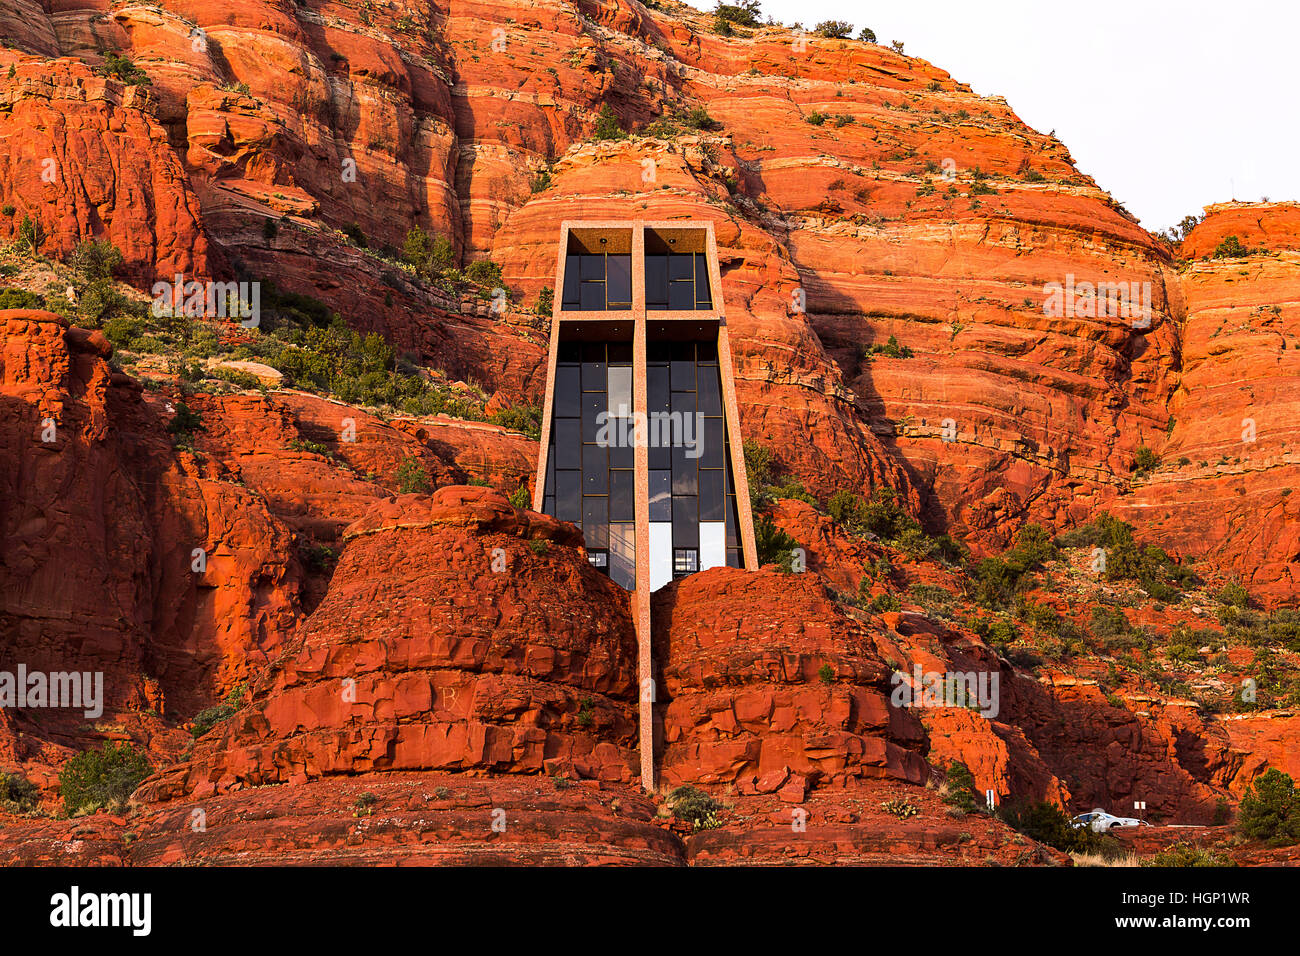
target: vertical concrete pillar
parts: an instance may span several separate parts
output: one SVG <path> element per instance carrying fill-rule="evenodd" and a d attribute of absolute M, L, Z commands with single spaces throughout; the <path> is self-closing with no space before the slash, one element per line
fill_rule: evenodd
<path fill-rule="evenodd" d="M 638 648 L 639 750 L 642 786 L 652 792 L 655 785 L 653 708 L 656 691 L 653 674 L 652 651 L 648 482 L 649 462 L 648 435 L 643 427 L 637 429 L 634 459 L 634 474 L 636 577 L 632 601 Z M 648 413 L 646 307 L 644 272 L 644 225 L 634 226 L 632 247 L 633 303 L 633 397 L 635 421 L 645 424 Z"/>

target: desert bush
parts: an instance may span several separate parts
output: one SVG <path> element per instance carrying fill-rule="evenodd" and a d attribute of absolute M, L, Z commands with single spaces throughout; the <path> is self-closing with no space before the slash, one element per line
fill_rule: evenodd
<path fill-rule="evenodd" d="M 964 763 L 957 761 L 952 761 L 947 768 L 947 780 L 948 792 L 943 798 L 943 803 L 968 813 L 974 812 L 979 808 L 974 795 L 975 781 L 972 773 Z"/>
<path fill-rule="evenodd" d="M 621 123 L 618 116 L 609 104 L 605 103 L 601 107 L 597 117 L 597 121 L 592 135 L 594 140 L 618 140 L 626 138 L 627 134 Z"/>
<path fill-rule="evenodd" d="M 521 433 L 534 440 L 538 440 L 540 436 L 542 410 L 536 406 L 524 406 L 520 405 L 502 409 L 492 414 L 488 420 L 493 424 Z"/>
<path fill-rule="evenodd" d="M 814 33 L 820 36 L 828 38 L 847 38 L 852 34 L 853 25 L 845 21 L 828 20 L 818 23 L 814 28 Z"/>
<path fill-rule="evenodd" d="M 106 740 L 100 750 L 87 750 L 71 758 L 63 767 L 59 775 L 59 790 L 67 815 L 72 816 L 102 808 L 115 809 L 125 804 L 131 794 L 150 771 L 148 760 L 129 743 L 116 744 Z"/>
<path fill-rule="evenodd" d="M 900 820 L 904 820 L 919 815 L 920 811 L 908 801 L 902 798 L 894 798 L 880 804 L 882 810 Z"/>
<path fill-rule="evenodd" d="M 1272 767 L 1252 783 L 1238 805 L 1237 827 L 1247 837 L 1266 841 L 1273 846 L 1289 846 L 1300 842 L 1300 801 L 1292 777 Z"/>
<path fill-rule="evenodd" d="M 1237 864 L 1224 854 L 1186 842 L 1178 842 L 1157 852 L 1150 857 L 1143 860 L 1141 865 L 1145 867 L 1174 867 L 1178 868 L 1233 867 Z"/>
<path fill-rule="evenodd" d="M 75 248 L 67 262 L 86 280 L 109 279 L 124 263 L 123 255 L 111 241 L 82 240 Z"/>
<path fill-rule="evenodd" d="M 711 796 L 692 786 L 680 786 L 671 791 L 665 800 L 665 804 L 675 818 L 690 823 L 695 831 L 717 828 L 720 824 L 719 815 L 724 808 L 723 804 Z"/>
<path fill-rule="evenodd" d="M 768 515 L 760 515 L 755 521 L 755 540 L 759 566 L 775 563 L 782 571 L 789 572 L 793 571 L 794 550 L 800 547 L 798 541 L 775 525 Z"/>
<path fill-rule="evenodd" d="M 0 806 L 11 813 L 26 814 L 35 811 L 39 805 L 39 789 L 20 772 L 0 772 Z"/>
<path fill-rule="evenodd" d="M 191 733 L 196 738 L 202 737 L 217 725 L 235 714 L 243 704 L 248 694 L 248 684 L 244 682 L 232 688 L 221 703 L 202 710 L 195 715 L 192 722 Z"/>
<path fill-rule="evenodd" d="M 427 471 L 419 459 L 415 457 L 408 457 L 403 460 L 394 474 L 393 478 L 399 493 L 427 493 L 433 488 Z"/>
<path fill-rule="evenodd" d="M 43 298 L 35 293 L 23 289 L 10 287 L 0 289 L 0 309 L 44 309 L 45 305 Z"/>

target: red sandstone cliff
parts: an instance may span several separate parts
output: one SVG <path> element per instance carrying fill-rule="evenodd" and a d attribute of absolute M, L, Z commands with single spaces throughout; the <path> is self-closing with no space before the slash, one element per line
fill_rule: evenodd
<path fill-rule="evenodd" d="M 1062 530 L 1109 508 L 1165 549 L 1241 579 L 1261 601 L 1295 605 L 1300 554 L 1294 498 L 1300 216 L 1294 203 L 1217 205 L 1176 250 L 1151 236 L 1073 165 L 1066 147 L 926 62 L 865 43 L 808 38 L 801 50 L 783 28 L 725 40 L 685 9 L 650 10 L 631 0 L 451 5 L 284 3 L 46 6 L 22 0 L 0 22 L 0 201 L 5 239 L 30 215 L 47 236 L 39 251 L 60 258 L 87 236 L 112 240 L 138 289 L 172 275 L 262 278 L 320 298 L 358 328 L 509 403 L 537 401 L 545 378 L 544 319 L 526 310 L 553 274 L 555 222 L 574 217 L 709 218 L 717 232 L 744 435 L 766 444 L 816 494 L 890 486 L 930 525 L 994 553 L 1028 520 Z M 1164 695 L 1108 701 L 1092 675 L 1067 671 L 1027 677 L 959 624 L 846 610 L 823 590 L 851 591 L 879 547 L 843 540 L 809 514 L 781 513 L 811 555 L 814 577 L 706 573 L 658 596 L 664 777 L 734 791 L 735 814 L 722 829 L 666 843 L 648 802 L 627 784 L 636 729 L 621 599 L 586 568 L 568 532 L 463 488 L 393 500 L 395 466 L 415 456 L 438 488 L 484 478 L 506 491 L 529 479 L 536 444 L 491 425 L 386 417 L 293 391 L 189 397 L 206 425 L 187 452 L 167 436 L 177 397 L 112 370 L 107 340 L 40 312 L 7 312 L 0 368 L 0 642 L 28 664 L 105 670 L 109 703 L 99 727 L 47 714 L 0 714 L 0 756 L 48 788 L 65 758 L 94 739 L 134 739 L 165 767 L 140 794 L 147 801 L 205 798 L 234 819 L 255 809 L 304 842 L 301 815 L 327 816 L 340 859 L 375 860 L 348 802 L 368 786 L 419 835 L 429 804 L 451 830 L 473 832 L 481 808 L 506 797 L 536 816 L 538 840 L 497 860 L 786 859 L 785 794 L 806 797 L 829 848 L 870 859 L 924 845 L 934 832 L 898 828 L 851 796 L 916 785 L 953 758 L 969 764 L 980 787 L 1085 803 L 1148 794 L 1152 807 L 1201 819 L 1268 765 L 1295 769 L 1291 715 L 1211 719 Z M 447 299 L 373 254 L 416 223 L 450 237 L 464 262 L 490 256 L 519 300 L 503 316 Z M 903 720 L 882 705 L 890 663 L 1002 667 L 1008 703 L 996 722 L 949 710 Z M 1115 316 L 1044 314 L 1044 287 L 1065 280 L 1151 283 L 1150 327 Z M 105 830 L 106 856 L 133 862 L 236 861 L 271 844 L 254 833 L 177 847 L 165 802 L 153 838 L 128 854 Z M 253 702 L 179 761 L 189 736 L 178 726 L 246 680 Z M 107 50 L 127 54 L 153 81 L 145 88 L 95 74 Z M 423 799 L 346 778 L 383 772 L 422 774 Z M 579 804 L 600 838 L 590 854 L 569 849 L 577 825 L 560 821 Z M 1020 858 L 996 827 L 975 837 L 976 860 Z M 611 105 L 631 137 L 591 141 L 601 104 Z M 593 789 L 552 794 L 538 773 L 568 773 Z M 517 572 L 502 579 L 480 565 L 494 541 Z M 304 559 L 319 544 L 342 551 L 332 573 Z M 343 710 L 334 682 L 356 678 L 359 711 Z M 468 773 L 494 775 L 447 798 L 433 792 Z M 1150 476 L 1131 474 L 1141 445 L 1162 459 Z M 681 116 L 700 106 L 718 128 L 682 129 Z M 893 336 L 911 357 L 863 354 Z M 1208 259 L 1234 234 L 1248 255 Z M 364 441 L 339 440 L 342 417 L 354 418 Z M 281 795 L 241 789 L 259 783 L 294 783 Z M 56 441 L 41 442 L 43 419 L 55 419 Z M 368 250 L 339 231 L 355 223 Z"/>

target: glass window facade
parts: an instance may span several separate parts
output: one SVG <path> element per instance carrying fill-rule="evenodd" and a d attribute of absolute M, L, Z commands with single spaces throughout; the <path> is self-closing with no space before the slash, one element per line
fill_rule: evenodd
<path fill-rule="evenodd" d="M 561 309 L 568 311 L 624 311 L 632 308 L 632 263 L 630 254 L 622 255 L 599 253 L 595 254 L 569 254 L 566 261 Z"/>
<path fill-rule="evenodd" d="M 628 589 L 635 587 L 635 550 L 629 543 L 634 537 L 634 452 L 631 427 L 620 427 L 620 411 L 631 413 L 631 347 L 623 343 L 562 343 L 557 356 L 543 511 L 559 519 L 573 522 L 581 527 L 591 563 Z"/>
<path fill-rule="evenodd" d="M 716 342 L 651 342 L 647 351 L 647 390 L 648 438 L 650 445 L 650 521 L 670 523 L 675 577 L 698 569 L 702 523 L 719 523 L 725 532 L 725 559 L 727 566 L 742 567 L 734 485 L 730 471 Z M 688 568 L 687 553 L 696 564 Z"/>
<path fill-rule="evenodd" d="M 666 254 L 648 254 L 645 259 L 646 289 L 646 310 L 706 310 L 712 308 L 707 257 L 702 253 L 670 253 Z"/>

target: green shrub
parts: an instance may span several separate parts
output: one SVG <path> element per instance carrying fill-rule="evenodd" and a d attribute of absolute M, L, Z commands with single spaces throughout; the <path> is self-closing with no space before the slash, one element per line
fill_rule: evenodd
<path fill-rule="evenodd" d="M 968 813 L 974 812 L 979 808 L 974 794 L 975 782 L 973 775 L 965 764 L 957 761 L 952 761 L 947 768 L 947 777 L 948 791 L 942 801 L 946 804 Z"/>
<path fill-rule="evenodd" d="M 1045 801 L 1028 803 L 1008 803 L 999 808 L 998 816 L 1014 829 L 1036 841 L 1066 852 L 1096 853 L 1109 842 L 1089 827 L 1073 827 L 1069 816 L 1056 805 Z"/>
<path fill-rule="evenodd" d="M 418 275 L 429 278 L 451 269 L 455 262 L 454 246 L 447 237 L 428 233 L 418 226 L 413 226 L 408 230 L 401 253 L 402 260 L 412 266 Z"/>
<path fill-rule="evenodd" d="M 671 791 L 666 798 L 665 804 L 676 819 L 690 823 L 695 831 L 717 828 L 721 825 L 719 816 L 724 807 L 718 800 L 692 786 L 680 786 Z"/>
<path fill-rule="evenodd" d="M 853 25 L 845 21 L 829 20 L 818 23 L 814 28 L 814 33 L 825 38 L 847 38 L 852 34 Z"/>
<path fill-rule="evenodd" d="M 551 316 L 553 311 L 553 289 L 548 286 L 543 286 L 539 293 L 538 299 L 535 308 L 538 314 L 545 316 Z"/>
<path fill-rule="evenodd" d="M 321 574 L 327 573 L 337 564 L 338 554 L 333 548 L 320 544 L 313 544 L 303 549 L 301 553 L 304 565 L 310 573 Z"/>
<path fill-rule="evenodd" d="M 39 789 L 20 772 L 0 772 L 0 806 L 12 813 L 21 814 L 33 813 L 39 807 Z"/>
<path fill-rule="evenodd" d="M 481 287 L 490 288 L 496 288 L 502 286 L 502 271 L 500 265 L 486 259 L 473 261 L 465 270 L 465 278 Z"/>
<path fill-rule="evenodd" d="M 827 115 L 815 110 L 807 114 L 803 117 L 807 123 L 812 125 L 819 126 L 823 125 L 827 119 Z"/>
<path fill-rule="evenodd" d="M 489 417 L 489 421 L 493 424 L 521 433 L 534 440 L 540 440 L 542 410 L 535 406 L 513 406 L 496 412 Z"/>
<path fill-rule="evenodd" d="M 898 343 L 896 336 L 891 335 L 885 344 L 874 343 L 863 347 L 863 357 L 869 359 L 874 356 L 882 356 L 895 359 L 908 359 L 914 356 L 911 349 Z"/>
<path fill-rule="evenodd" d="M 1216 601 L 1223 605 L 1235 607 L 1240 609 L 1245 608 L 1250 604 L 1250 594 L 1239 582 L 1231 581 L 1213 595 Z"/>
<path fill-rule="evenodd" d="M 432 490 L 432 484 L 428 473 L 419 459 L 415 457 L 407 457 L 402 461 L 394 475 L 393 479 L 396 484 L 399 493 L 427 493 Z"/>
<path fill-rule="evenodd" d="M 0 288 L 0 309 L 45 309 L 45 303 L 42 297 L 30 291 L 18 288 Z"/>
<path fill-rule="evenodd" d="M 1171 846 L 1160 850 L 1148 858 L 1143 860 L 1141 865 L 1145 867 L 1175 867 L 1180 868 L 1233 867 L 1237 864 L 1227 856 L 1212 850 L 1196 846 L 1187 842 L 1178 842 Z"/>
<path fill-rule="evenodd" d="M 871 598 L 866 609 L 871 613 L 879 613 L 900 611 L 902 607 L 901 599 L 895 594 L 889 593 L 882 593 Z"/>
<path fill-rule="evenodd" d="M 232 688 L 221 703 L 200 711 L 193 717 L 191 732 L 195 739 L 204 736 L 218 724 L 232 716 L 239 710 L 248 694 L 248 684 L 244 682 Z"/>
<path fill-rule="evenodd" d="M 865 25 L 858 34 L 858 39 L 864 42 L 871 43 L 878 43 L 876 32 Z"/>
<path fill-rule="evenodd" d="M 799 543 L 791 536 L 776 526 L 768 515 L 760 515 L 755 522 L 755 539 L 759 566 L 775 563 L 783 572 L 793 572 L 794 549 L 799 548 Z"/>
<path fill-rule="evenodd" d="M 1237 235 L 1229 235 L 1219 243 L 1213 253 L 1211 258 L 1237 258 L 1249 256 L 1254 251 L 1244 246 Z"/>
<path fill-rule="evenodd" d="M 904 798 L 893 798 L 880 804 L 881 810 L 901 820 L 919 815 L 919 810 Z"/>
<path fill-rule="evenodd" d="M 597 117 L 597 121 L 592 135 L 595 140 L 618 140 L 626 138 L 627 134 L 615 112 L 609 104 L 605 103 L 601 107 Z"/>
<path fill-rule="evenodd" d="M 42 227 L 39 222 L 33 220 L 25 214 L 18 228 L 15 243 L 17 251 L 33 255 L 39 254 L 41 246 L 44 242 L 46 237 Z"/>
<path fill-rule="evenodd" d="M 343 227 L 342 231 L 353 244 L 360 248 L 364 249 L 368 248 L 366 237 L 358 224 L 354 222 L 350 222 Z"/>
<path fill-rule="evenodd" d="M 151 85 L 151 79 L 127 57 L 119 55 L 111 51 L 104 54 L 104 64 L 95 71 L 101 75 L 113 77 L 121 81 L 126 85 Z"/>
<path fill-rule="evenodd" d="M 823 663 L 818 671 L 819 678 L 822 683 L 828 685 L 832 684 L 834 680 L 834 669 L 827 663 Z"/>
<path fill-rule="evenodd" d="M 744 26 L 759 26 L 761 22 L 759 18 L 760 4 L 757 0 L 743 0 L 738 4 L 729 4 L 719 3 L 714 11 L 715 19 L 719 19 Z"/>
<path fill-rule="evenodd" d="M 75 248 L 68 260 L 69 265 L 88 281 L 100 279 L 111 279 L 113 275 L 124 263 L 123 255 L 117 247 L 110 241 L 82 240 Z"/>
<path fill-rule="evenodd" d="M 511 505 L 516 508 L 522 510 L 526 510 L 531 509 L 532 503 L 532 497 L 528 487 L 525 483 L 519 487 L 507 497 Z"/>
<path fill-rule="evenodd" d="M 1160 464 L 1160 460 L 1151 449 L 1144 445 L 1137 448 L 1133 469 L 1134 475 L 1145 476 L 1155 469 Z"/>
<path fill-rule="evenodd" d="M 168 426 L 168 431 L 182 441 L 187 441 L 191 439 L 196 431 L 206 431 L 199 413 L 191 410 L 185 402 L 177 401 L 174 418 Z"/>
<path fill-rule="evenodd" d="M 540 556 L 547 554 L 549 550 L 549 541 L 546 539 L 539 538 L 529 540 L 528 545 L 530 549 L 535 555 Z"/>
<path fill-rule="evenodd" d="M 1249 838 L 1263 840 L 1274 846 L 1289 846 L 1300 842 L 1300 801 L 1292 777 L 1272 767 L 1252 783 L 1239 803 L 1237 825 L 1240 831 Z"/>
<path fill-rule="evenodd" d="M 104 742 L 101 750 L 88 750 L 73 757 L 63 767 L 59 776 L 59 789 L 66 813 L 72 816 L 102 808 L 116 809 L 122 806 L 151 769 L 146 758 L 129 743 Z"/>

